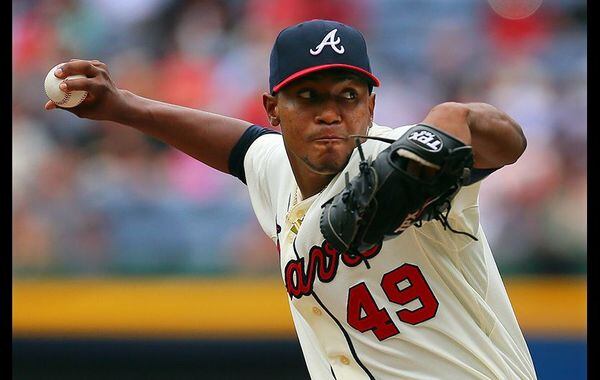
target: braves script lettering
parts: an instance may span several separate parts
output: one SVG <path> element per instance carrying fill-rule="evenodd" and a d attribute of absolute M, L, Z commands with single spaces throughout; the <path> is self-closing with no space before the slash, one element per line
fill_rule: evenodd
<path fill-rule="evenodd" d="M 349 267 L 353 267 L 358 265 L 365 260 L 373 257 L 379 253 L 382 245 L 378 245 L 366 251 L 353 255 L 347 252 L 341 254 L 330 245 L 326 240 L 319 246 L 314 246 L 310 249 L 308 257 L 308 264 L 305 264 L 305 258 L 301 258 L 297 260 L 292 260 L 286 265 L 285 272 L 285 282 L 287 290 L 291 297 L 299 298 L 312 293 L 314 284 L 316 278 L 325 283 L 332 281 L 335 277 L 339 265 L 340 257 L 342 262 Z"/>

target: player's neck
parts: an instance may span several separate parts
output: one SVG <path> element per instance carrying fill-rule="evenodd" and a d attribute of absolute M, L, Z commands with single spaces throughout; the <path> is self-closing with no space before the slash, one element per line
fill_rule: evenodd
<path fill-rule="evenodd" d="M 308 198 L 322 191 L 329 183 L 333 177 L 334 176 L 330 176 L 325 179 L 322 183 L 323 184 L 313 184 L 315 183 L 301 185 L 301 184 L 302 183 L 298 182 L 298 178 L 296 178 L 298 186 L 301 192 L 303 200 L 304 199 Z"/>
<path fill-rule="evenodd" d="M 298 167 L 301 165 L 294 165 L 292 162 L 292 170 L 297 184 L 303 199 L 309 198 L 323 190 L 331 181 L 335 175 L 325 175 L 312 172 L 305 167 Z"/>

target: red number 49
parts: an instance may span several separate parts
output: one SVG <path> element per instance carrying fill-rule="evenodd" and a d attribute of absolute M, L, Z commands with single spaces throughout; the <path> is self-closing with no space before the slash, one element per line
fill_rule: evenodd
<path fill-rule="evenodd" d="M 421 323 L 434 317 L 437 311 L 439 304 L 418 267 L 411 264 L 405 264 L 382 276 L 381 286 L 385 294 L 390 301 L 400 305 L 405 305 L 414 300 L 420 300 L 421 306 L 415 310 L 403 309 L 396 312 L 399 319 L 404 322 L 414 325 Z M 398 329 L 394 324 L 386 309 L 378 307 L 364 282 L 362 282 L 349 289 L 347 309 L 347 321 L 349 325 L 361 332 L 372 330 L 376 337 L 381 341 L 399 333 Z M 408 280 L 409 285 L 401 290 L 398 285 L 404 280 Z"/>

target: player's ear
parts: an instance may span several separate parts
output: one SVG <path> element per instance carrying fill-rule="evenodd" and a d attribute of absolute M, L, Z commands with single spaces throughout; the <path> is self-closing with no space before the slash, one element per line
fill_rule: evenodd
<path fill-rule="evenodd" d="M 278 126 L 280 123 L 277 104 L 278 103 L 278 99 L 276 95 L 272 95 L 265 92 L 263 95 L 263 105 L 268 117 L 269 122 L 271 126 Z"/>

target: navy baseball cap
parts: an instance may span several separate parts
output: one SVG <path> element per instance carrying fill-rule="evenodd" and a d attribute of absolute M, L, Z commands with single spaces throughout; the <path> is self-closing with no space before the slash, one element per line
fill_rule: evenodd
<path fill-rule="evenodd" d="M 373 75 L 370 66 L 365 39 L 360 31 L 348 25 L 334 21 L 317 19 L 300 23 L 283 29 L 277 37 L 270 55 L 270 67 L 269 86 L 272 94 L 278 91 L 287 84 L 308 74 L 318 71 L 335 68 L 347 69 L 361 75 L 373 86 L 380 86 L 378 78 Z"/>

